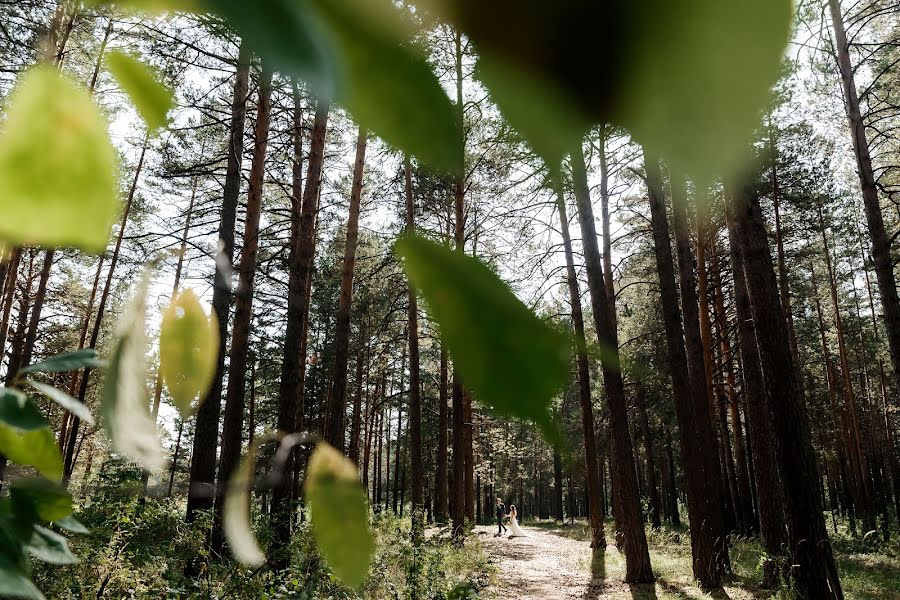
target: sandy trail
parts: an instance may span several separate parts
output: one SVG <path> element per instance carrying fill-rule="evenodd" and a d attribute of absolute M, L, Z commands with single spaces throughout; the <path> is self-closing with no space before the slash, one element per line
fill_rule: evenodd
<path fill-rule="evenodd" d="M 614 576 L 603 577 L 607 565 L 595 563 L 593 569 L 598 577 L 592 577 L 592 552 L 587 542 L 574 540 L 566 536 L 561 529 L 523 528 L 531 537 L 521 538 L 495 537 L 496 527 L 481 526 L 476 528 L 476 532 L 498 569 L 496 584 L 488 590 L 488 596 L 496 599 L 547 600 L 613 598 L 633 598 L 629 587 Z M 604 560 L 618 562 L 620 557 L 614 546 L 609 546 Z"/>

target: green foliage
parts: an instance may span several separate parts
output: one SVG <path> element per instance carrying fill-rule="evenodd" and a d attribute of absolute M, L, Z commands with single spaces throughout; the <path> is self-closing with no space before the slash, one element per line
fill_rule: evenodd
<path fill-rule="evenodd" d="M 76 246 L 89 252 L 100 252 L 105 248 L 110 227 L 119 207 L 116 154 L 109 139 L 106 123 L 87 91 L 48 65 L 34 68 L 24 75 L 12 94 L 5 112 L 6 120 L 0 139 L 0 224 L 0 240 L 13 245 Z"/>
<path fill-rule="evenodd" d="M 62 457 L 48 422 L 31 399 L 27 398 L 24 393 L 12 388 L 0 388 L 0 452 L 14 462 L 35 467 L 44 475 L 58 479 L 62 474 Z"/>
<path fill-rule="evenodd" d="M 173 93 L 171 89 L 159 82 L 156 74 L 148 67 L 135 57 L 120 51 L 115 50 L 108 53 L 106 60 L 108 67 L 120 86 L 126 93 L 142 118 L 145 122 L 150 133 L 154 133 L 165 126 L 167 114 L 174 104 Z"/>
<path fill-rule="evenodd" d="M 207 392 L 214 377 L 219 347 L 217 320 L 214 313 L 208 317 L 194 292 L 188 289 L 178 295 L 163 314 L 159 341 L 160 373 L 172 399 L 184 419 L 188 418 L 197 408 L 196 400 Z"/>
<path fill-rule="evenodd" d="M 638 142 L 652 148 L 676 168 L 704 181 L 731 173 L 740 163 L 767 100 L 769 87 L 775 83 L 788 37 L 792 8 L 790 0 L 720 2 L 703 0 L 674 3 L 661 0 L 623 3 L 568 0 L 552 3 L 531 0 L 524 2 L 494 2 L 489 8 L 474 0 L 453 0 L 441 4 L 446 15 L 476 43 L 480 57 L 482 78 L 499 107 L 550 164 L 558 163 L 562 150 L 573 147 L 590 123 L 615 123 L 627 126 Z M 596 57 L 595 69 L 584 70 L 583 56 Z M 593 33 L 601 22 L 606 33 L 599 41 Z"/>
<path fill-rule="evenodd" d="M 20 370 L 19 374 L 25 374 L 41 372 L 63 372 L 75 370 L 82 368 L 96 368 L 104 366 L 104 363 L 98 358 L 95 350 L 90 348 L 58 354 L 38 363 L 34 363 Z"/>
<path fill-rule="evenodd" d="M 311 456 L 307 470 L 305 489 L 305 495 L 312 514 L 312 525 L 318 548 L 337 576 L 348 586 L 356 588 L 366 579 L 374 546 L 368 523 L 369 514 L 366 493 L 359 481 L 357 469 L 353 463 L 326 443 L 319 443 Z"/>
<path fill-rule="evenodd" d="M 535 423 L 552 439 L 557 438 L 549 410 L 550 401 L 567 379 L 571 344 L 566 336 L 534 315 L 492 271 L 478 260 L 422 238 L 410 237 L 397 241 L 396 250 L 403 259 L 408 276 L 425 300 L 466 386 L 471 389 L 482 403 L 499 415 L 518 417 Z"/>
<path fill-rule="evenodd" d="M 386 1 L 342 0 L 338 2 L 319 0 L 269 0 L 249 4 L 238 0 L 210 0 L 211 6 L 230 21 L 262 57 L 279 69 L 306 79 L 320 98 L 333 98 L 346 106 L 360 125 L 370 129 L 387 141 L 437 168 L 453 171 L 462 167 L 462 135 L 451 103 L 424 57 L 409 42 L 410 28 L 398 11 Z"/>

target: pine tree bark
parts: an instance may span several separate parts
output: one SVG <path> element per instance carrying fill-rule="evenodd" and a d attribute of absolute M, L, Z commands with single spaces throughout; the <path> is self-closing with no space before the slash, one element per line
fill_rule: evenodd
<path fill-rule="evenodd" d="M 302 193 L 302 203 L 298 202 L 300 195 L 299 190 L 294 187 L 295 204 L 293 212 L 289 268 L 288 305 L 277 421 L 278 430 L 294 433 L 303 429 L 304 390 L 309 298 L 308 292 L 311 281 L 315 242 L 315 222 L 324 156 L 329 103 L 320 99 L 317 105 L 314 121 L 307 168 L 306 183 Z M 279 555 L 274 560 L 275 570 L 282 570 L 288 566 L 287 550 L 291 531 L 293 478 L 297 451 L 291 453 L 285 465 L 283 484 L 273 488 L 270 519 L 272 530 L 271 549 Z"/>
<path fill-rule="evenodd" d="M 350 315 L 353 298 L 353 282 L 358 238 L 360 209 L 367 137 L 367 131 L 361 127 L 358 132 L 345 241 L 339 300 L 334 329 L 334 358 L 333 375 L 326 402 L 325 440 L 341 452 L 345 452 L 345 422 L 348 354 L 350 331 Z"/>
<path fill-rule="evenodd" d="M 212 307 L 217 317 L 219 345 L 216 369 L 212 384 L 197 412 L 192 445 L 186 517 L 187 522 L 193 522 L 198 511 L 211 509 L 213 505 L 216 457 L 228 330 L 232 291 L 231 272 L 234 256 L 234 237 L 237 208 L 241 184 L 246 102 L 249 89 L 249 70 L 252 55 L 248 45 L 242 41 L 240 46 L 233 90 L 226 170 L 218 234 L 219 242 L 219 256 L 216 261 L 226 266 L 215 268 Z"/>
<path fill-rule="evenodd" d="M 629 427 L 624 385 L 619 357 L 617 334 L 612 323 L 612 311 L 606 291 L 583 154 L 580 141 L 573 150 L 571 155 L 574 184 L 593 314 L 599 343 L 602 349 L 601 362 L 609 414 L 616 481 L 616 501 L 622 517 L 622 531 L 626 564 L 625 581 L 629 583 L 648 583 L 655 580 L 652 570 L 640 506 L 633 448 Z"/>
<path fill-rule="evenodd" d="M 564 245 L 570 306 L 573 325 L 578 375 L 578 386 L 582 417 L 583 441 L 585 457 L 585 479 L 588 502 L 588 512 L 591 529 L 591 548 L 604 549 L 606 545 L 604 529 L 594 422 L 590 383 L 590 371 L 585 341 L 584 322 L 581 303 L 581 296 L 574 264 L 574 259 L 566 208 L 561 187 L 557 191 L 557 206 Z"/>
<path fill-rule="evenodd" d="M 272 72 L 264 63 L 261 73 L 254 134 L 254 145 L 250 172 L 242 247 L 238 271 L 238 286 L 235 296 L 235 306 L 229 365 L 229 374 L 224 407 L 221 449 L 218 469 L 211 546 L 214 551 L 221 554 L 224 544 L 222 525 L 223 500 L 232 475 L 239 463 L 243 444 L 246 380 L 249 352 L 250 332 L 253 315 L 253 301 L 259 242 L 259 226 L 262 209 L 266 154 L 268 145 L 271 108 Z"/>
<path fill-rule="evenodd" d="M 780 492 L 781 486 L 775 452 L 775 441 L 773 435 L 772 412 L 762 378 L 759 354 L 750 301 L 747 290 L 742 257 L 731 213 L 726 213 L 726 222 L 729 236 L 730 258 L 734 284 L 736 317 L 743 371 L 744 398 L 753 459 L 758 516 L 763 547 L 769 556 L 774 557 L 781 553 L 783 545 L 787 541 L 783 500 Z M 774 583 L 770 566 L 764 582 L 771 587 Z"/>
<path fill-rule="evenodd" d="M 412 539 L 414 543 L 420 543 L 424 530 L 424 517 L 423 508 L 424 500 L 423 477 L 421 407 L 421 384 L 417 295 L 412 283 L 407 281 L 408 304 L 407 311 L 407 322 L 410 380 L 409 405 L 409 460 L 411 476 L 412 526 Z M 410 159 L 407 155 L 404 160 L 404 182 L 406 218 L 405 229 L 406 234 L 411 236 L 415 234 L 415 209 L 412 183 Z M 442 408 L 446 412 L 446 401 Z M 442 432 L 446 436 L 446 427 Z"/>
<path fill-rule="evenodd" d="M 736 231 L 741 251 L 760 352 L 763 379 L 771 403 L 778 458 L 785 491 L 785 501 L 790 524 L 789 541 L 794 567 L 792 577 L 795 589 L 801 597 L 843 599 L 843 594 L 824 520 L 817 483 L 819 478 L 807 420 L 803 405 L 804 400 L 784 325 L 785 321 L 780 302 L 767 235 L 758 201 L 749 185 L 736 188 L 732 195 Z"/>
<path fill-rule="evenodd" d="M 448 359 L 446 349 L 442 343 L 440 350 L 437 438 L 437 450 L 435 484 L 435 495 L 434 518 L 439 523 L 445 523 L 449 514 L 448 497 L 448 432 L 449 428 L 448 385 Z"/>
<path fill-rule="evenodd" d="M 881 302 L 886 334 L 892 363 L 895 388 L 900 389 L 900 304 L 891 255 L 891 241 L 886 234 L 863 117 L 861 111 L 845 28 L 839 0 L 828 0 L 833 28 L 835 35 L 835 48 L 843 87 L 845 104 L 857 165 L 871 245 L 871 250 Z"/>
<path fill-rule="evenodd" d="M 717 456 L 711 451 L 715 443 L 702 368 L 702 352 L 698 358 L 696 351 L 699 346 L 699 333 L 696 298 L 692 281 L 682 284 L 685 321 L 690 320 L 691 344 L 685 343 L 686 323 L 683 329 L 678 300 L 670 235 L 666 214 L 658 159 L 644 152 L 654 245 L 660 288 L 661 305 L 666 333 L 667 349 L 683 458 L 689 520 L 693 525 L 691 539 L 693 575 L 706 588 L 718 588 L 727 562 L 727 550 L 722 509 L 722 495 Z M 669 450 L 670 476 L 674 479 L 674 463 Z M 690 347 L 694 352 L 689 363 L 686 347 Z"/>

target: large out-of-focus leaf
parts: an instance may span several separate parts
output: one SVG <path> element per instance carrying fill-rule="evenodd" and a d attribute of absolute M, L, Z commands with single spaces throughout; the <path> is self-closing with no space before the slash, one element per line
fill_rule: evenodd
<path fill-rule="evenodd" d="M 614 0 L 496 0 L 487 3 L 476 0 L 420 0 L 448 18 L 472 40 L 482 58 L 511 68 L 508 74 L 484 80 L 501 109 L 543 156 L 564 142 L 568 131 L 559 129 L 559 106 L 568 106 L 589 116 L 596 123 L 615 123 L 628 127 L 638 141 L 660 153 L 674 168 L 704 182 L 716 175 L 727 175 L 736 166 L 764 107 L 769 87 L 776 81 L 782 55 L 788 40 L 792 6 L 791 0 L 634 0 L 626 3 Z M 522 88 L 510 85 L 507 78 L 516 73 L 528 73 L 529 79 L 547 87 L 546 93 L 522 94 Z"/>
<path fill-rule="evenodd" d="M 251 446 L 239 466 L 232 475 L 227 487 L 223 510 L 223 529 L 232 555 L 241 563 L 253 566 L 259 566 L 265 562 L 265 555 L 259 546 L 251 529 L 250 516 L 250 492 L 254 478 L 256 453 L 259 443 Z"/>
<path fill-rule="evenodd" d="M 534 315 L 490 269 L 478 260 L 419 237 L 406 237 L 397 242 L 396 249 L 403 259 L 405 269 L 411 281 L 424 298 L 465 385 L 471 389 L 479 400 L 500 415 L 517 417 L 534 422 L 549 436 L 553 437 L 555 433 L 549 411 L 550 400 L 567 380 L 571 344 L 564 335 Z"/>
<path fill-rule="evenodd" d="M 146 355 L 148 347 L 146 335 L 146 298 L 150 272 L 145 272 L 143 278 L 117 326 L 112 355 L 105 373 L 102 398 L 104 425 L 115 449 L 152 472 L 164 467 L 165 459 L 157 433 L 156 424 L 149 410 L 149 397 L 147 389 L 147 368 Z"/>
<path fill-rule="evenodd" d="M 32 364 L 20 370 L 19 374 L 25 374 L 37 372 L 63 372 L 70 371 L 82 368 L 96 368 L 101 367 L 105 364 L 98 358 L 95 350 L 91 348 L 87 348 L 58 354 L 43 361 Z"/>
<path fill-rule="evenodd" d="M 244 0 L 204 0 L 205 4 L 224 17 L 265 61 L 278 71 L 299 76 L 307 81 L 320 96 L 331 97 L 334 92 L 333 50 L 322 37 L 319 25 L 311 14 L 309 0 L 257 0 L 251 3 Z"/>
<path fill-rule="evenodd" d="M 118 212 L 117 155 L 109 139 L 106 121 L 86 90 L 49 65 L 34 67 L 21 77 L 5 108 L 5 120 L 0 138 L 0 237 L 6 243 L 24 246 L 76 246 L 90 252 L 99 252 L 105 249 L 110 227 Z"/>
<path fill-rule="evenodd" d="M 33 522 L 47 522 L 59 520 L 71 514 L 72 510 L 72 497 L 61 484 L 42 477 L 29 477 L 13 481 L 10 486 L 10 495 L 13 514 L 19 519 L 29 520 Z"/>
<path fill-rule="evenodd" d="M 46 418 L 41 414 L 36 405 L 21 392 L 11 388 L 0 388 L 0 452 L 14 462 L 35 467 L 43 474 L 52 478 L 60 478 L 62 474 L 62 457 Z"/>
<path fill-rule="evenodd" d="M 5 559 L 6 558 L 0 555 L 0 597 L 7 597 L 24 598 L 36 600 L 44 600 L 45 596 L 40 591 L 32 582 L 27 573 L 14 563 Z"/>
<path fill-rule="evenodd" d="M 151 69 L 135 57 L 117 50 L 108 53 L 106 60 L 108 68 L 115 78 L 119 85 L 127 94 L 151 133 L 163 128 L 166 123 L 166 115 L 173 105 L 173 92 L 169 87 L 161 83 Z"/>
<path fill-rule="evenodd" d="M 29 552 L 34 556 L 46 562 L 57 564 L 72 564 L 78 562 L 78 558 L 72 554 L 67 542 L 66 538 L 59 534 L 39 525 L 34 525 L 32 531 L 32 535 L 26 546 Z"/>
<path fill-rule="evenodd" d="M 333 571 L 346 585 L 355 588 L 362 584 L 368 574 L 374 543 L 368 522 L 368 510 L 366 493 L 359 480 L 357 467 L 348 459 L 327 443 L 318 443 L 310 459 L 305 482 L 305 494 L 311 513 L 313 531 L 318 548 Z"/>
<path fill-rule="evenodd" d="M 26 383 L 63 408 L 69 411 L 83 421 L 89 424 L 93 424 L 94 420 L 87 406 L 67 393 L 52 386 L 44 383 L 28 379 Z"/>
<path fill-rule="evenodd" d="M 334 48 L 337 73 L 335 99 L 346 106 L 358 123 L 372 130 L 385 140 L 434 167 L 450 171 L 462 168 L 462 134 L 453 105 L 425 59 L 408 41 L 402 16 L 386 0 L 312 0 Z"/>
<path fill-rule="evenodd" d="M 183 418 L 188 418 L 197 408 L 196 399 L 205 395 L 211 385 L 215 372 L 218 353 L 218 324 L 214 313 L 207 315 L 194 291 L 188 289 L 178 295 L 164 313 L 160 332 L 159 349 L 160 373 L 171 397 Z"/>

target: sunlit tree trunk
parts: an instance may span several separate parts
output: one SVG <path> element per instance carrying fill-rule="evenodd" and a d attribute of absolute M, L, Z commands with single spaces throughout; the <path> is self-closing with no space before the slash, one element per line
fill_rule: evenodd
<path fill-rule="evenodd" d="M 693 575 L 704 587 L 712 588 L 721 586 L 721 576 L 727 563 L 727 552 L 722 507 L 721 482 L 717 457 L 712 450 L 715 443 L 702 369 L 702 355 L 693 354 L 689 365 L 682 319 L 679 309 L 671 241 L 666 215 L 661 176 L 658 160 L 645 152 L 645 161 L 653 237 L 669 363 L 684 464 L 688 514 L 693 527 L 691 537 Z M 690 285 L 681 285 L 686 294 L 684 316 L 691 321 L 692 349 L 697 350 L 699 339 L 695 291 L 691 280 Z M 675 464 L 669 447 L 670 487 L 675 497 Z M 673 511 L 677 516 L 677 501 Z"/>
<path fill-rule="evenodd" d="M 240 46 L 233 89 L 226 170 L 218 234 L 219 246 L 215 269 L 212 303 L 212 308 L 217 317 L 219 345 L 216 369 L 212 384 L 197 412 L 192 445 L 186 517 L 188 522 L 193 522 L 198 511 L 212 508 L 219 424 L 232 290 L 231 273 L 234 256 L 234 239 L 236 216 L 241 184 L 246 104 L 249 87 L 249 70 L 252 55 L 248 45 L 242 41 Z"/>
<path fill-rule="evenodd" d="M 641 511 L 636 474 L 634 452 L 629 428 L 624 385 L 619 357 L 617 335 L 612 323 L 612 313 L 605 287 L 603 271 L 589 191 L 583 153 L 579 142 L 572 151 L 572 167 L 576 198 L 592 308 L 599 344 L 602 349 L 601 358 L 605 392 L 608 406 L 616 482 L 615 489 L 615 501 L 621 511 L 623 544 L 626 561 L 625 581 L 631 583 L 646 583 L 654 581 Z"/>
<path fill-rule="evenodd" d="M 579 397 L 582 415 L 583 442 L 585 457 L 585 479 L 588 502 L 588 512 L 591 528 L 591 547 L 602 550 L 606 545 L 604 529 L 595 433 L 590 383 L 590 371 L 585 340 L 584 323 L 581 304 L 581 297 L 575 267 L 567 213 L 561 185 L 557 191 L 557 206 L 564 245 L 570 306 L 575 339 Z M 558 462 L 558 451 L 555 451 L 554 460 Z"/>
<path fill-rule="evenodd" d="M 271 108 L 272 72 L 263 64 L 260 80 L 254 135 L 254 145 L 251 165 L 241 253 L 238 271 L 238 287 L 236 292 L 228 378 L 223 419 L 222 440 L 218 471 L 211 547 L 221 555 L 224 541 L 222 529 L 222 504 L 226 487 L 239 463 L 243 444 L 246 380 L 251 325 L 253 317 L 253 301 L 259 244 L 259 226 L 262 209 L 262 202 Z"/>
<path fill-rule="evenodd" d="M 356 258 L 363 174 L 364 174 L 367 131 L 361 127 L 358 132 L 347 224 L 338 308 L 334 328 L 334 362 L 332 379 L 326 402 L 325 440 L 340 451 L 344 453 L 348 353 L 350 333 L 350 315 L 353 298 L 353 282 Z"/>

